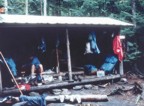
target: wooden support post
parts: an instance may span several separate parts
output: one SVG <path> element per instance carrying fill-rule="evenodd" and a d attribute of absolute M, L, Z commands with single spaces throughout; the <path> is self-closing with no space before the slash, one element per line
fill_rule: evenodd
<path fill-rule="evenodd" d="M 119 65 L 119 71 L 120 75 L 124 75 L 123 65 L 123 61 L 121 61 Z"/>
<path fill-rule="evenodd" d="M 123 76 L 124 74 L 123 62 L 122 60 L 119 64 L 119 74 Z M 120 35 L 120 39 L 121 43 L 123 43 L 125 38 L 125 35 Z M 124 50 L 123 51 L 124 53 Z"/>
<path fill-rule="evenodd" d="M 70 47 L 69 38 L 68 29 L 66 29 L 66 40 L 67 52 L 67 56 L 68 68 L 69 76 L 69 80 L 72 81 L 72 73 L 71 60 L 70 51 Z"/>
<path fill-rule="evenodd" d="M 59 60 L 59 37 L 57 35 L 56 46 L 56 72 L 57 74 L 60 73 Z"/>
<path fill-rule="evenodd" d="M 1 65 L 0 67 L 0 93 L 2 93 L 2 80 L 1 69 Z"/>
<path fill-rule="evenodd" d="M 59 52 L 58 54 L 59 50 L 58 52 L 58 47 L 56 47 L 56 58 L 57 62 L 56 67 L 56 72 L 57 74 L 60 73 L 59 62 Z"/>

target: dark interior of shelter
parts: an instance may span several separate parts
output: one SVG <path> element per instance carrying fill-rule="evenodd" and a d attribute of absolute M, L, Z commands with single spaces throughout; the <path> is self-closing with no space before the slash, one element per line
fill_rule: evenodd
<path fill-rule="evenodd" d="M 0 50 L 3 54 L 5 58 L 8 57 L 12 57 L 15 61 L 18 70 L 18 74 L 20 77 L 21 73 L 21 69 L 22 65 L 26 63 L 29 56 L 34 55 L 38 56 L 39 59 L 43 65 L 45 70 L 50 69 L 54 69 L 56 65 L 57 60 L 56 59 L 56 46 L 58 49 L 59 58 L 60 66 L 60 71 L 62 72 L 64 71 L 68 71 L 67 66 L 67 58 L 66 37 L 66 32 L 65 28 L 58 28 L 52 27 L 54 28 L 40 27 L 34 27 L 36 28 L 28 27 L 3 27 L 5 28 L 0 28 Z M 112 42 L 113 40 L 113 32 L 115 36 L 116 35 L 119 29 L 117 28 L 82 28 L 76 27 L 78 28 L 68 28 L 69 39 L 70 43 L 70 48 L 72 67 L 72 71 L 79 71 L 83 66 L 89 62 L 89 63 L 93 64 L 98 68 L 101 66 L 104 61 L 105 57 L 110 54 L 113 54 Z M 85 53 L 86 43 L 90 32 L 95 32 L 96 36 L 97 45 L 98 45 L 100 52 L 99 54 L 94 54 L 90 56 L 86 56 Z M 43 39 L 46 45 L 46 51 L 42 52 L 42 51 L 38 49 L 38 47 L 41 43 L 42 38 Z M 2 76 L 5 72 L 3 70 L 2 72 Z"/>

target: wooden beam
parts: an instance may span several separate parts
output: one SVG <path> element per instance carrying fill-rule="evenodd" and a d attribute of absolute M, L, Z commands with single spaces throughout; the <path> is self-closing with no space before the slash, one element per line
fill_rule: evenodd
<path fill-rule="evenodd" d="M 69 36 L 68 29 L 66 29 L 66 39 L 67 53 L 67 58 L 68 66 L 69 80 L 72 81 L 72 71 L 71 60 L 70 47 Z"/>
<path fill-rule="evenodd" d="M 57 62 L 56 67 L 56 73 L 60 73 L 59 60 L 59 58 L 58 47 L 56 47 L 56 64 Z"/>
<path fill-rule="evenodd" d="M 2 84 L 2 80 L 1 69 L 1 65 L 0 68 L 0 93 L 2 93 L 2 87 L 3 89 Z"/>
<path fill-rule="evenodd" d="M 122 60 L 119 64 L 119 73 L 120 75 L 124 75 L 123 62 Z"/>
<path fill-rule="evenodd" d="M 92 83 L 96 82 L 105 81 L 112 80 L 120 78 L 120 75 L 113 75 L 111 76 L 107 76 L 99 78 L 97 77 L 93 78 L 89 79 L 91 78 L 86 78 L 85 80 L 85 78 L 81 80 L 83 81 L 79 82 L 64 82 L 54 83 L 46 85 L 36 86 L 32 86 L 29 91 L 25 90 L 23 90 L 23 92 L 36 91 L 50 89 L 58 88 L 71 86 L 80 85 Z M 19 90 L 17 89 L 6 89 L 8 90 L 3 90 L 2 94 L 3 93 L 4 94 L 19 93 Z"/>
<path fill-rule="evenodd" d="M 61 75 L 61 76 L 65 76 L 68 72 L 62 72 L 59 74 L 55 73 L 51 73 L 43 72 L 42 75 L 51 75 L 55 77 Z M 78 71 L 76 72 L 72 72 L 72 75 L 84 75 L 84 71 Z"/>

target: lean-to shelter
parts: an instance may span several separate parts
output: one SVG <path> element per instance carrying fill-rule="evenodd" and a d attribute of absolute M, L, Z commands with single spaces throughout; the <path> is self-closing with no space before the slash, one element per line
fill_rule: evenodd
<path fill-rule="evenodd" d="M 68 72 L 69 81 L 73 81 L 72 75 L 73 71 L 83 70 L 83 66 L 85 65 L 85 56 L 86 44 L 88 36 L 91 32 L 95 32 L 96 36 L 97 46 L 99 47 L 100 53 L 94 55 L 90 61 L 92 60 L 92 64 L 95 64 L 97 69 L 99 69 L 103 62 L 106 56 L 107 55 L 113 52 L 112 44 L 114 36 L 118 35 L 120 31 L 121 27 L 134 26 L 132 24 L 114 19 L 107 17 L 74 17 L 52 16 L 37 16 L 17 15 L 0 15 L 0 51 L 6 56 L 12 56 L 15 60 L 19 71 L 21 66 L 29 54 L 37 54 L 42 62 L 45 69 L 50 69 L 54 68 L 56 73 L 57 64 L 59 60 L 59 72 L 64 72 L 62 71 Z M 76 85 L 80 82 L 67 83 L 69 82 L 63 82 L 55 85 L 44 85 L 37 87 L 31 87 L 31 90 L 37 90 L 41 89 L 54 88 L 59 85 L 59 86 Z M 43 55 L 37 51 L 37 48 L 43 37 L 46 43 L 46 51 Z M 108 79 L 119 78 L 121 73 L 123 75 L 122 60 L 117 68 L 118 72 L 116 77 L 108 77 Z M 18 89 L 8 90 L 3 90 L 2 83 L 4 83 L 1 79 L 1 92 L 5 93 L 14 92 L 18 92 Z M 87 83 L 106 79 L 103 77 L 99 79 L 92 79 L 87 81 L 81 83 Z M 55 51 L 57 47 L 59 52 L 59 59 L 57 60 Z M 1 75 L 2 77 L 4 72 L 1 69 Z"/>

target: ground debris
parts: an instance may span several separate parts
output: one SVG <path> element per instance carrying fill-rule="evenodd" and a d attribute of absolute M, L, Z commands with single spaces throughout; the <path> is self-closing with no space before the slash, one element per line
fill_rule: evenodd
<path fill-rule="evenodd" d="M 135 82 L 134 84 L 133 93 L 136 94 L 141 94 L 143 92 L 142 87 L 139 83 Z"/>
<path fill-rule="evenodd" d="M 123 90 L 120 88 L 118 88 L 114 90 L 109 94 L 107 95 L 110 96 L 118 94 L 123 95 L 122 92 L 123 94 Z"/>
<path fill-rule="evenodd" d="M 134 82 L 133 86 L 134 85 L 133 87 L 128 87 L 122 86 L 115 89 L 110 93 L 107 95 L 110 96 L 118 94 L 120 95 L 124 95 L 125 92 L 132 91 L 132 94 L 136 94 L 135 95 L 143 93 L 142 92 L 142 87 L 139 83 L 135 82 Z"/>

